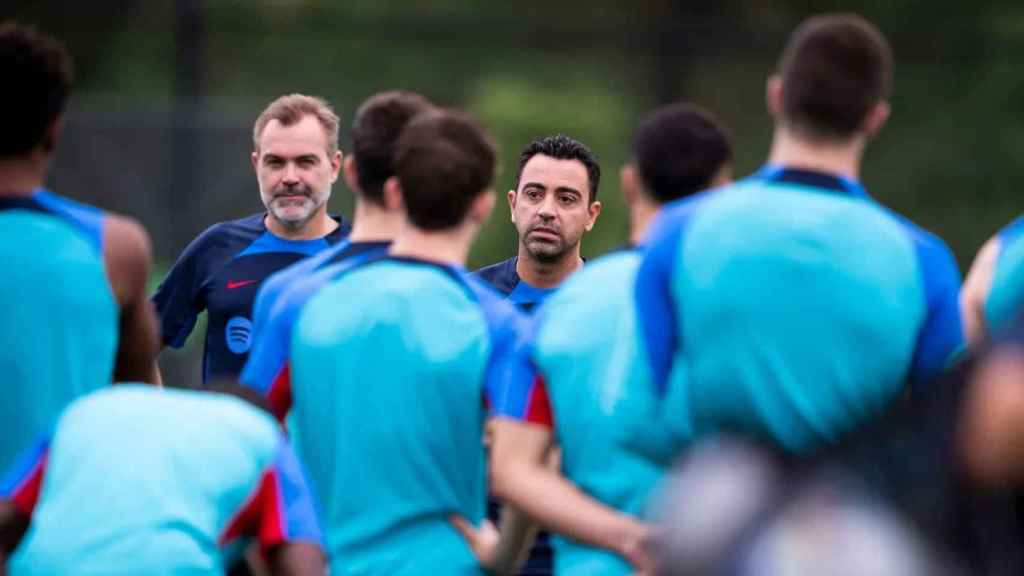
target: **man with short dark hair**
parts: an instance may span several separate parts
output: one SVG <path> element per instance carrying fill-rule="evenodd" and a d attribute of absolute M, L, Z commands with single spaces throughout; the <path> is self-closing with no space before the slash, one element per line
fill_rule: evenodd
<path fill-rule="evenodd" d="M 486 490 L 484 453 L 481 444 L 486 406 L 496 404 L 508 378 L 514 375 L 509 353 L 519 336 L 521 318 L 516 308 L 463 269 L 472 241 L 493 207 L 494 146 L 485 132 L 465 114 L 437 110 L 416 116 L 404 129 L 396 147 L 395 175 L 384 184 L 384 203 L 390 209 L 404 209 L 405 224 L 384 258 L 351 264 L 304 304 L 291 343 L 292 416 L 300 455 L 306 463 L 321 506 L 332 573 L 403 574 L 473 574 L 482 571 L 473 550 L 448 521 L 452 515 L 474 525 L 483 521 Z"/>
<path fill-rule="evenodd" d="M 584 263 L 580 253 L 582 236 L 593 227 L 602 208 L 597 196 L 600 179 L 600 167 L 597 158 L 584 144 L 560 134 L 535 140 L 521 153 L 512 190 L 507 193 L 512 219 L 518 234 L 518 253 L 514 257 L 478 270 L 476 274 L 504 294 L 510 300 L 526 310 L 532 309 Z"/>
<path fill-rule="evenodd" d="M 61 417 L 52 435 L 46 434 L 8 473 L 0 494 L 0 548 L 15 574 L 223 574 L 224 547 L 244 536 L 258 539 L 275 576 L 324 575 L 324 561 L 313 501 L 303 471 L 288 442 L 269 415 L 244 400 L 244 390 L 236 386 L 218 389 L 233 395 L 123 385 L 94 393 L 71 404 Z"/>
<path fill-rule="evenodd" d="M 874 202 L 858 181 L 864 148 L 886 121 L 891 80 L 891 51 L 883 36 L 871 23 L 856 15 L 828 15 L 809 18 L 792 34 L 775 73 L 767 82 L 767 103 L 776 127 L 768 164 L 755 175 L 715 193 L 673 206 L 654 225 L 637 279 L 636 299 L 656 391 L 665 398 L 662 412 L 688 434 L 698 437 L 725 429 L 754 436 L 797 454 L 807 454 L 833 442 L 884 410 L 907 390 L 922 394 L 963 345 L 957 298 L 960 274 L 946 243 Z"/>
<path fill-rule="evenodd" d="M 417 115 L 433 109 L 433 105 L 421 95 L 403 91 L 390 91 L 376 94 L 364 102 L 356 112 L 351 132 L 352 152 L 344 161 L 343 171 L 346 182 L 355 197 L 355 215 L 352 231 L 347 239 L 330 248 L 279 271 L 265 281 L 258 292 L 253 310 L 254 332 L 252 350 L 240 377 L 241 382 L 265 395 L 269 399 L 276 417 L 285 418 L 284 407 L 290 403 L 290 372 L 288 363 L 292 332 L 301 307 L 352 258 L 371 258 L 384 252 L 401 227 L 404 217 L 400 207 L 387 207 L 384 200 L 384 184 L 394 173 L 395 148 L 402 129 Z"/>
<path fill-rule="evenodd" d="M 338 147 L 338 118 L 329 104 L 322 99 L 299 94 L 290 94 L 276 99 L 260 115 L 254 125 L 252 162 L 266 211 L 242 219 L 219 223 L 206 230 L 185 249 L 153 297 L 162 322 L 162 341 L 165 346 L 183 346 L 201 312 L 208 311 L 202 376 L 204 384 L 215 378 L 238 378 L 252 344 L 252 321 L 253 303 L 259 286 L 270 274 L 341 241 L 349 232 L 349 224 L 327 214 L 327 203 L 334 183 L 342 167 L 342 154 Z"/>
<path fill-rule="evenodd" d="M 535 384 L 527 397 L 505 396 L 512 406 L 532 401 L 550 405 L 550 421 L 532 422 L 504 417 L 505 405 L 499 405 L 493 426 L 492 473 L 495 493 L 535 517 L 545 526 L 565 536 L 554 538 L 554 574 L 631 574 L 630 561 L 640 564 L 639 543 L 646 531 L 635 518 L 643 516 L 647 499 L 671 464 L 673 455 L 648 446 L 631 447 L 632 430 L 652 436 L 654 395 L 642 348 L 638 344 L 639 329 L 632 294 L 641 252 L 631 247 L 599 258 L 572 277 L 538 309 L 535 335 L 519 352 L 524 363 L 536 368 Z M 638 244 L 662 205 L 729 181 L 732 154 L 727 136 L 714 117 L 691 104 L 673 104 L 654 111 L 642 120 L 634 139 L 634 161 L 621 170 L 622 189 L 631 214 L 631 244 Z M 544 455 L 557 439 L 562 452 L 563 478 L 544 464 Z"/>
<path fill-rule="evenodd" d="M 7 87 L 0 92 L 0 108 L 8 112 L 0 140 L 0 252 L 5 264 L 0 280 L 0 293 L 9 304 L 0 325 L 0 360 L 5 380 L 5 398 L 0 414 L 5 430 L 0 445 L 0 468 L 9 466 L 21 449 L 50 427 L 62 409 L 79 396 L 120 380 L 148 381 L 157 347 L 155 317 L 144 292 L 151 260 L 148 234 L 136 221 L 68 200 L 43 188 L 47 170 L 61 130 L 63 110 L 72 86 L 72 59 L 59 41 L 29 27 L 9 21 L 0 25 L 0 70 Z"/>

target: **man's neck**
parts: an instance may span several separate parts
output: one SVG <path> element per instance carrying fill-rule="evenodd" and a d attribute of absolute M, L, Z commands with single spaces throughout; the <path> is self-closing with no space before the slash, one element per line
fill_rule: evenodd
<path fill-rule="evenodd" d="M 354 213 L 354 223 L 348 239 L 353 242 L 385 242 L 394 240 L 402 230 L 404 219 L 402 214 L 389 212 L 382 207 L 357 198 Z"/>
<path fill-rule="evenodd" d="M 578 246 L 560 259 L 552 262 L 540 262 L 532 257 L 522 244 L 520 244 L 516 267 L 516 271 L 521 280 L 537 288 L 554 288 L 560 285 L 566 278 L 580 267 L 583 263 Z"/>
<path fill-rule="evenodd" d="M 303 226 L 297 229 L 293 229 L 285 226 L 275 219 L 270 213 L 266 214 L 264 221 L 267 228 L 274 235 L 287 240 L 310 240 L 324 237 L 336 229 L 340 224 L 327 214 L 325 206 L 320 211 Z"/>
<path fill-rule="evenodd" d="M 789 168 L 801 169 L 845 176 L 854 179 L 859 178 L 861 160 L 865 144 L 863 137 L 856 136 L 848 141 L 822 140 L 813 140 L 796 133 L 784 126 L 777 126 L 768 161 L 772 164 Z"/>
<path fill-rule="evenodd" d="M 632 245 L 639 245 L 643 241 L 649 227 L 660 210 L 661 206 L 652 202 L 642 199 L 638 199 L 630 209 L 630 236 L 629 240 Z"/>
<path fill-rule="evenodd" d="M 425 231 L 404 222 L 402 230 L 392 243 L 389 253 L 393 256 L 409 257 L 449 265 L 465 266 L 474 234 L 464 226 L 452 230 L 438 231 Z"/>
<path fill-rule="evenodd" d="M 41 161 L 29 156 L 21 156 L 14 158 L 0 158 L 0 195 L 11 196 L 29 196 L 37 189 L 44 185 L 45 161 Z"/>

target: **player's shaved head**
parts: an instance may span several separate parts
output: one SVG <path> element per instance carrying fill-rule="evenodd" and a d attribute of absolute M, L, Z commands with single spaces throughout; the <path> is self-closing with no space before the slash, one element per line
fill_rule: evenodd
<path fill-rule="evenodd" d="M 421 113 L 435 108 L 426 98 L 416 93 L 405 91 L 389 91 L 376 94 L 365 101 L 356 111 L 351 132 L 352 151 L 362 198 L 377 204 L 383 203 L 383 186 L 387 179 L 394 175 L 394 159 L 397 142 L 403 129 L 411 119 Z"/>
<path fill-rule="evenodd" d="M 778 69 L 783 84 L 782 111 L 784 122 L 793 129 L 813 137 L 845 139 L 855 134 L 873 106 L 888 99 L 891 90 L 892 58 L 891 48 L 882 33 L 871 23 L 856 14 L 832 14 L 812 17 L 802 23 L 792 34 L 780 59 Z"/>
<path fill-rule="evenodd" d="M 48 151 L 56 143 L 46 142 L 48 129 L 63 110 L 73 82 L 73 66 L 71 58 L 63 44 L 58 40 L 27 26 L 11 21 L 0 23 L 0 72 L 7 88 L 0 90 L 0 108 L 6 112 L 2 138 L 0 138 L 0 157 L 15 156 L 26 154 L 42 143 Z"/>
<path fill-rule="evenodd" d="M 403 199 L 409 220 L 418 229 L 434 231 L 455 228 L 464 221 L 474 200 L 492 186 L 495 169 L 496 154 L 493 140 L 473 118 L 462 112 L 447 110 L 437 110 L 418 115 L 404 129 L 399 139 L 396 156 L 396 174 L 401 185 Z"/>
<path fill-rule="evenodd" d="M 648 114 L 640 123 L 635 134 L 633 146 L 636 166 L 645 189 L 656 202 L 663 204 L 708 188 L 726 165 L 732 161 L 732 151 L 728 136 L 718 120 L 709 112 L 689 103 L 676 103 L 659 108 Z"/>

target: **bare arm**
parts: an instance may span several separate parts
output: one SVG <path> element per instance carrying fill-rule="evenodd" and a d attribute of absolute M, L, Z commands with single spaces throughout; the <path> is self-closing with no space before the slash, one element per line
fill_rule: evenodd
<path fill-rule="evenodd" d="M 157 382 L 158 376 L 155 359 L 158 349 L 157 320 L 151 304 L 146 294 L 146 285 L 151 263 L 151 250 L 149 238 L 142 226 L 133 220 L 118 216 L 109 216 L 104 229 L 104 257 L 108 276 L 115 297 L 121 309 L 118 348 L 114 374 L 114 381 Z"/>
<path fill-rule="evenodd" d="M 995 238 L 991 238 L 980 250 L 971 267 L 962 287 L 960 297 L 960 305 L 965 338 L 969 347 L 973 347 L 986 337 L 986 329 L 984 317 L 984 303 L 988 296 L 991 286 L 992 278 L 999 250 L 999 241 Z"/>
<path fill-rule="evenodd" d="M 324 556 L 319 546 L 306 542 L 289 542 L 275 547 L 270 551 L 268 556 L 271 574 L 275 576 L 322 576 L 326 573 Z"/>
<path fill-rule="evenodd" d="M 642 551 L 642 544 L 648 533 L 648 527 L 636 519 L 609 508 L 591 498 L 546 464 L 545 460 L 553 440 L 551 431 L 545 427 L 499 417 L 494 420 L 494 439 L 491 464 L 491 489 L 496 496 L 521 509 L 549 529 L 584 543 L 610 550 L 622 556 L 639 568 L 646 568 L 647 562 Z"/>

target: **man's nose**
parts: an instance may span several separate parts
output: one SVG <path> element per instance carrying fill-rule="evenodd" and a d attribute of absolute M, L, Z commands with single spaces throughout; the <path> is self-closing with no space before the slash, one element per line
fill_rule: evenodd
<path fill-rule="evenodd" d="M 546 220 L 553 219 L 556 215 L 555 200 L 550 196 L 546 196 L 544 200 L 539 207 L 538 212 L 538 216 Z"/>
<path fill-rule="evenodd" d="M 282 182 L 287 185 L 297 184 L 299 181 L 298 175 L 298 171 L 294 164 L 290 162 L 286 164 L 286 165 L 282 179 Z"/>

